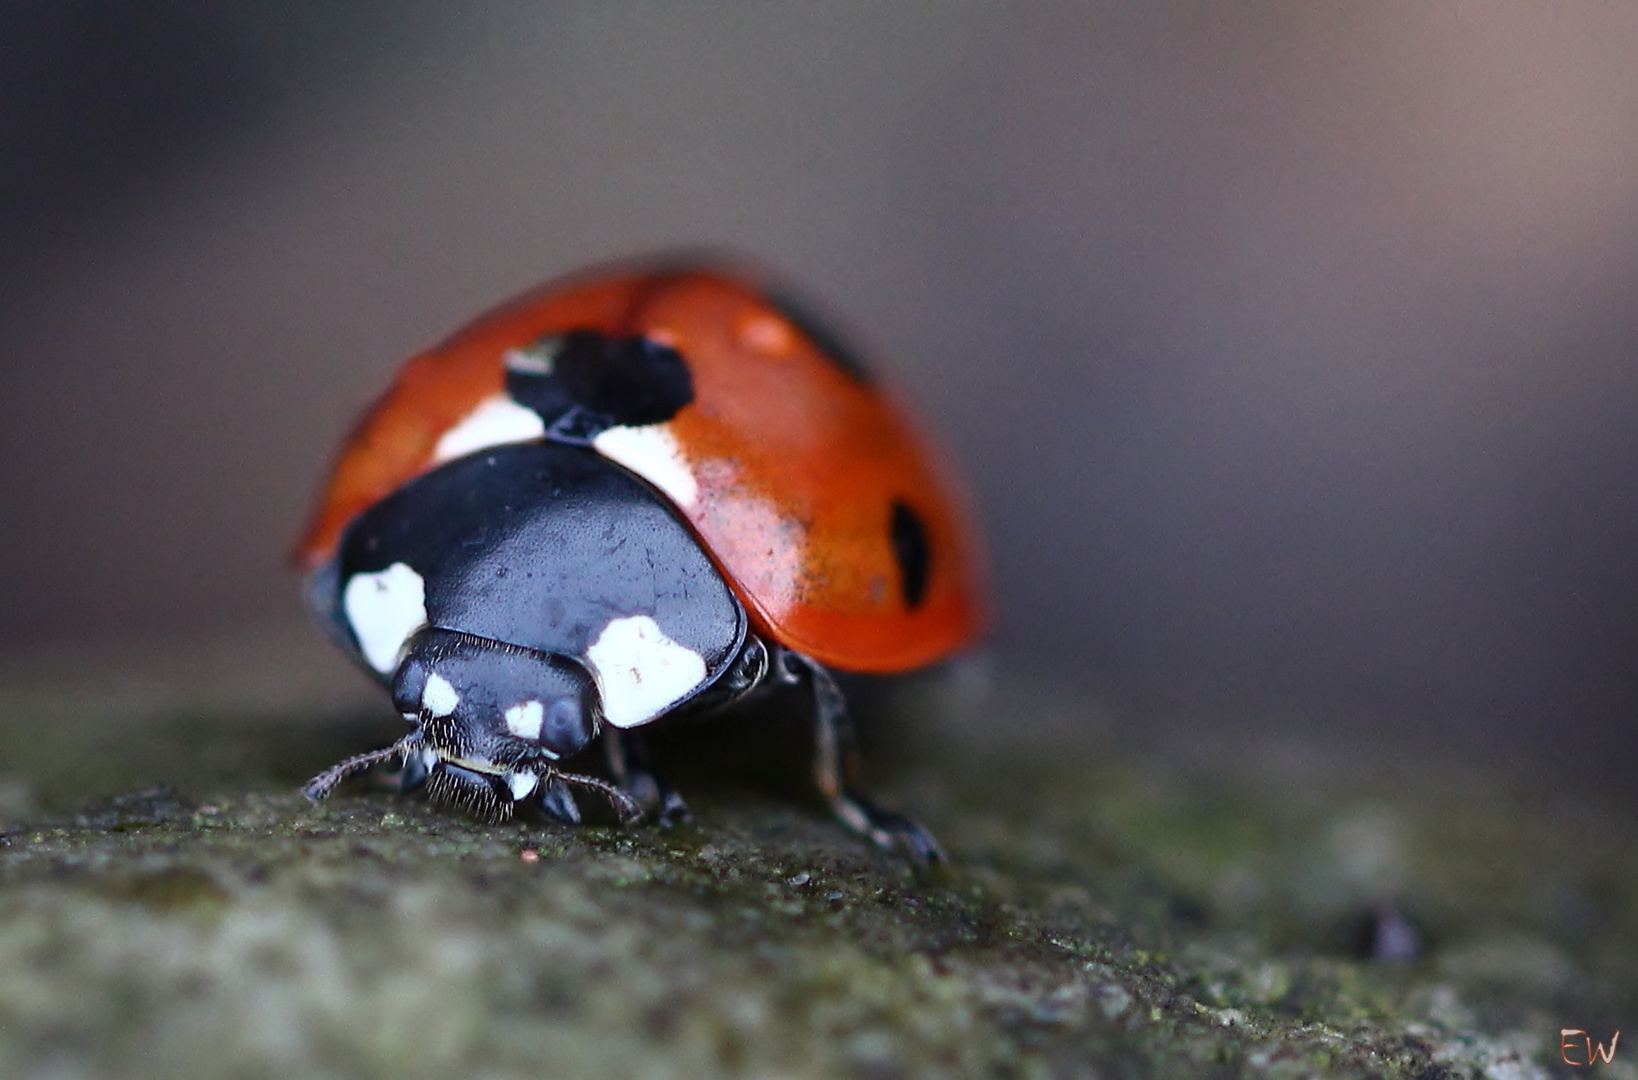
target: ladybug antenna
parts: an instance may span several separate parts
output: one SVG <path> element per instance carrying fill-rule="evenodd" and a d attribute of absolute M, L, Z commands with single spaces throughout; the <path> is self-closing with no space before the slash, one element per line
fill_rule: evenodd
<path fill-rule="evenodd" d="M 311 779 L 303 788 L 304 795 L 314 803 L 327 797 L 338 783 L 352 775 L 395 756 L 403 758 L 419 743 L 418 734 L 409 736 L 386 748 L 345 759 Z"/>
<path fill-rule="evenodd" d="M 595 791 L 605 797 L 623 825 L 630 824 L 640 819 L 643 813 L 641 805 L 620 787 L 589 775 L 568 773 L 552 769 L 546 779 L 554 778 L 569 784 Z"/>

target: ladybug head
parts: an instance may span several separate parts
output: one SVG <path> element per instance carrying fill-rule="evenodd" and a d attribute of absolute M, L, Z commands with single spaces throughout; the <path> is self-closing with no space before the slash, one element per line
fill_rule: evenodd
<path fill-rule="evenodd" d="M 579 664 L 564 657 L 445 629 L 427 628 L 410 637 L 392 681 L 393 699 L 401 713 L 421 724 L 423 739 L 430 747 L 450 755 L 512 763 L 567 758 L 582 749 L 597 733 L 592 704 L 596 698 L 592 679 Z"/>
<path fill-rule="evenodd" d="M 554 763 L 580 752 L 597 733 L 593 681 L 580 665 L 562 657 L 449 630 L 427 628 L 410 638 L 391 682 L 395 704 L 407 719 L 418 725 L 406 758 L 406 783 L 425 780 L 430 795 L 489 817 L 506 817 L 513 804 L 537 793 L 542 776 L 555 772 Z"/>

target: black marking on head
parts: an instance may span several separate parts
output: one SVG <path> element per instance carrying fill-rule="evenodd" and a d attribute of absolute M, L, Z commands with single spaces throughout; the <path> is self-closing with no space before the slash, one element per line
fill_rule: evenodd
<path fill-rule="evenodd" d="M 899 499 L 892 503 L 890 530 L 891 545 L 900 571 L 901 590 L 906 606 L 913 610 L 924 600 L 931 568 L 931 553 L 927 533 L 921 518 L 912 507 Z"/>
<path fill-rule="evenodd" d="M 764 297 L 797 331 L 813 343 L 836 368 L 854 381 L 867 386 L 873 382 L 872 376 L 856 351 L 839 338 L 833 329 L 814 315 L 810 310 L 789 295 L 776 289 L 764 289 Z"/>
<path fill-rule="evenodd" d="M 506 372 L 506 388 L 517 403 L 538 412 L 550 424 L 573 406 L 599 417 L 605 427 L 664 423 L 695 399 L 695 382 L 678 350 L 647 337 L 615 338 L 594 329 L 576 329 L 556 338 L 550 350 L 550 374 L 511 369 Z"/>
<path fill-rule="evenodd" d="M 559 697 L 543 705 L 542 726 L 537 741 L 561 757 L 568 757 L 585 746 L 595 734 L 590 707 L 579 698 Z"/>

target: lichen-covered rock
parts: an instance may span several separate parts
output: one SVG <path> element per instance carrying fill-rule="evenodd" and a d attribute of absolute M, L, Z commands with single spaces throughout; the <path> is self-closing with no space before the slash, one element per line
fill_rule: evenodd
<path fill-rule="evenodd" d="M 699 824 L 671 830 L 483 824 L 358 784 L 317 808 L 293 792 L 304 773 L 392 729 L 345 694 L 246 708 L 230 694 L 150 693 L 138 709 L 126 698 L 32 686 L 0 722 L 0 1076 L 129 1077 L 1201 1076 L 1518 1077 L 1556 1075 L 1559 1028 L 1638 1031 L 1638 836 L 1624 811 L 1394 756 L 1312 754 L 1290 770 L 1280 748 L 1225 741 L 1204 753 L 1123 750 L 1072 697 L 998 696 L 986 713 L 1017 738 L 1006 744 L 924 719 L 887 774 L 886 796 L 921 816 L 951 849 L 950 867 L 924 876 L 846 835 L 803 799 L 710 776 L 722 753 L 709 727 L 676 748 Z M 1637 1077 L 1638 1043 L 1598 1075 Z"/>

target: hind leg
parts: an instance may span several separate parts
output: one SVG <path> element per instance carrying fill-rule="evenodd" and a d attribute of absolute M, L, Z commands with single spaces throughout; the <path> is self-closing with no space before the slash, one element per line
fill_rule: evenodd
<path fill-rule="evenodd" d="M 858 752 L 844 694 L 826 667 L 801 654 L 786 651 L 782 655 L 782 677 L 787 681 L 805 681 L 812 695 L 815 725 L 814 775 L 817 787 L 841 823 L 886 850 L 900 852 L 920 866 L 945 859 L 944 853 L 931 833 L 912 819 L 883 808 L 859 791 L 857 784 Z"/>

